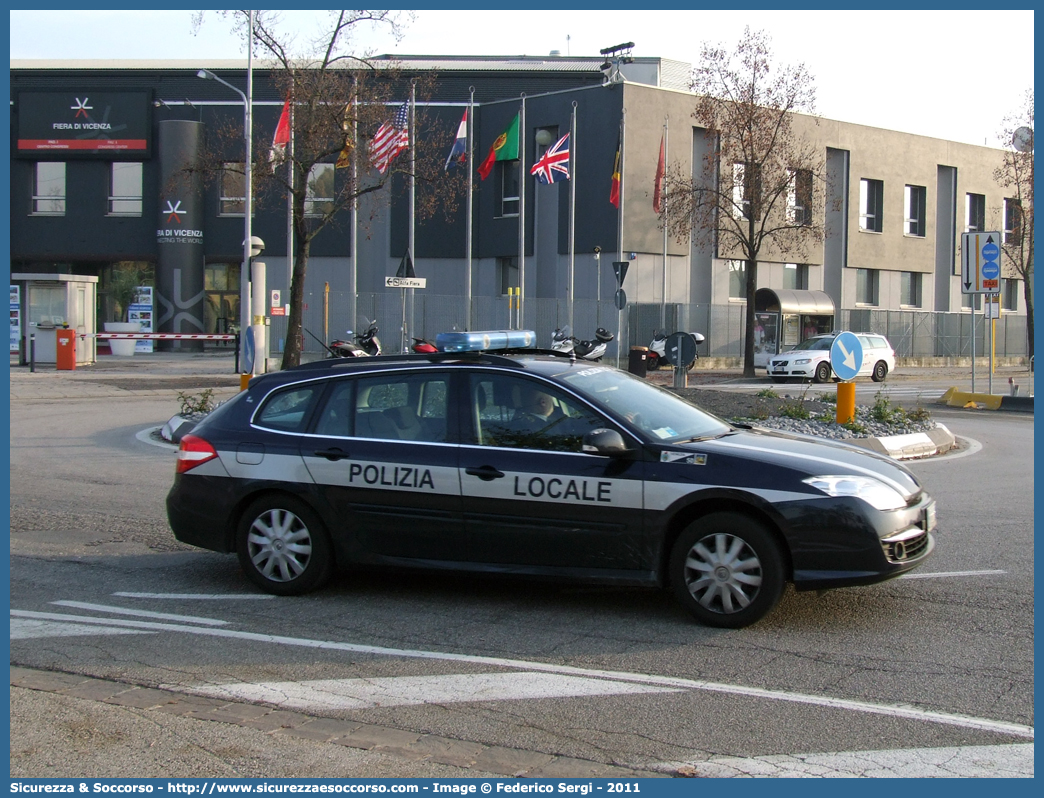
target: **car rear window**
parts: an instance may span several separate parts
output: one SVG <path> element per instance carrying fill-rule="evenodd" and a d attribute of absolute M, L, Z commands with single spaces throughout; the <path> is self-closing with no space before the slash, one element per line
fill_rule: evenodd
<path fill-rule="evenodd" d="M 256 415 L 253 422 L 257 426 L 280 431 L 295 432 L 303 432 L 307 424 L 318 395 L 322 389 L 320 383 L 304 386 L 298 386 L 272 394 L 265 402 Z"/>

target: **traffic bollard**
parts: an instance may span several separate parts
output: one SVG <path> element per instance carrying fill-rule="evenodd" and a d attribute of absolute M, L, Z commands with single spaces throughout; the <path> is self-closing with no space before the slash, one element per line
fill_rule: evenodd
<path fill-rule="evenodd" d="M 837 385 L 837 401 L 836 420 L 838 424 L 845 424 L 855 420 L 855 384 L 851 382 L 839 382 Z"/>

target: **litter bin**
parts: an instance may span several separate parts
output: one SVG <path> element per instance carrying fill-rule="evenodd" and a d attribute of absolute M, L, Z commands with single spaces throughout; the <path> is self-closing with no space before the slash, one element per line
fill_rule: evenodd
<path fill-rule="evenodd" d="M 56 370 L 74 370 L 76 365 L 76 353 L 75 330 L 64 328 L 58 328 L 56 332 Z"/>
<path fill-rule="evenodd" d="M 647 374 L 647 367 L 648 347 L 640 346 L 634 346 L 630 348 L 628 364 L 628 372 L 640 377 L 645 378 Z"/>

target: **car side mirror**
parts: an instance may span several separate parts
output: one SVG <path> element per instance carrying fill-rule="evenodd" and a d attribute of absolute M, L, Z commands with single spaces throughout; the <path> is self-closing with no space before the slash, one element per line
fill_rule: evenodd
<path fill-rule="evenodd" d="M 622 436 L 618 431 L 606 428 L 599 428 L 589 432 L 583 437 L 582 446 L 582 452 L 596 454 L 610 457 L 617 456 L 627 453 L 628 449 Z"/>

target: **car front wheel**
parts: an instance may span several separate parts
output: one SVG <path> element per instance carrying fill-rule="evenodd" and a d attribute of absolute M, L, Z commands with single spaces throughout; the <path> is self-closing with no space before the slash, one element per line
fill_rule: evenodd
<path fill-rule="evenodd" d="M 671 587 L 677 599 L 699 621 L 709 626 L 724 628 L 743 628 L 763 618 L 779 601 L 785 582 L 783 562 L 779 546 L 769 531 L 753 518 L 736 512 L 717 512 L 698 519 L 685 528 L 673 546 L 669 564 Z"/>
<path fill-rule="evenodd" d="M 333 570 L 332 549 L 322 523 L 312 509 L 299 500 L 287 495 L 273 494 L 254 501 L 242 515 L 237 536 L 237 551 L 241 566 L 249 579 L 267 592 L 279 595 L 300 595 L 321 587 L 329 578 Z"/>
<path fill-rule="evenodd" d="M 825 362 L 817 364 L 814 375 L 814 381 L 817 383 L 823 383 L 828 381 L 831 376 L 831 368 L 829 364 Z"/>
<path fill-rule="evenodd" d="M 874 382 L 880 382 L 886 379 L 888 372 L 888 365 L 883 361 L 878 361 L 875 365 L 871 377 Z"/>

